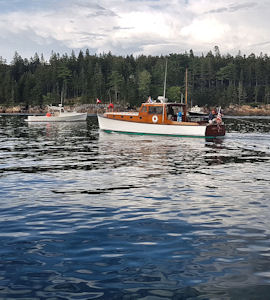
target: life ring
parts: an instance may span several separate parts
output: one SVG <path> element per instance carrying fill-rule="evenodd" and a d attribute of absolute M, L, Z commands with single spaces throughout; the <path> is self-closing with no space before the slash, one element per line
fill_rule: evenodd
<path fill-rule="evenodd" d="M 155 114 L 152 118 L 152 122 L 155 123 L 159 122 L 158 121 L 158 118 Z"/>

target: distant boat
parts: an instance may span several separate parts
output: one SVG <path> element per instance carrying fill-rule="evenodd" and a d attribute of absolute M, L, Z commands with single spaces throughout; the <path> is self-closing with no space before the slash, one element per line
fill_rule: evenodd
<path fill-rule="evenodd" d="M 43 116 L 28 116 L 28 118 L 24 120 L 27 122 L 70 122 L 85 121 L 87 117 L 87 113 L 79 113 L 75 111 L 70 112 L 65 110 L 61 103 L 59 106 L 51 106 L 53 105 L 48 106 L 48 112 Z"/>
<path fill-rule="evenodd" d="M 207 116 L 208 114 L 204 112 L 203 108 L 202 108 L 197 105 L 195 106 L 194 106 L 188 111 L 189 115 L 194 116 Z"/>
<path fill-rule="evenodd" d="M 209 119 L 209 113 L 206 113 L 203 108 L 200 107 L 196 105 L 196 106 L 191 107 L 191 108 L 188 112 L 188 116 L 190 121 L 198 122 L 203 121 L 208 121 Z"/>

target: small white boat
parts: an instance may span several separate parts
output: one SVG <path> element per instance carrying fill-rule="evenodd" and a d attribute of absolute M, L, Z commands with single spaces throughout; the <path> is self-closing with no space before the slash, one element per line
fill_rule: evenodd
<path fill-rule="evenodd" d="M 209 113 L 206 113 L 203 108 L 200 107 L 196 105 L 196 106 L 191 107 L 191 108 L 188 112 L 188 116 L 190 121 L 198 122 L 203 121 L 208 121 L 209 117 Z"/>
<path fill-rule="evenodd" d="M 48 106 L 48 111 L 46 115 L 38 116 L 36 115 L 32 116 L 28 116 L 28 118 L 24 120 L 27 122 L 70 122 L 85 121 L 87 117 L 87 113 L 79 113 L 75 111 L 70 112 L 65 110 L 61 103 L 59 106 L 51 106 L 53 105 Z"/>
<path fill-rule="evenodd" d="M 208 114 L 204 112 L 203 108 L 200 107 L 196 105 L 197 106 L 194 106 L 188 111 L 189 115 L 196 116 L 203 116 Z"/>

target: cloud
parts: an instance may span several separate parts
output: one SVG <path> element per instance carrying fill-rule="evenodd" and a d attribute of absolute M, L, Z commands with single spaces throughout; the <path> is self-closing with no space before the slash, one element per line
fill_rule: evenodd
<path fill-rule="evenodd" d="M 225 23 L 220 22 L 216 19 L 210 18 L 205 18 L 201 19 L 196 19 L 189 25 L 182 28 L 181 33 L 183 37 L 186 37 L 193 40 L 193 41 L 204 43 L 204 42 L 209 43 L 212 41 L 216 41 L 221 39 L 219 38 L 222 37 L 231 31 L 231 29 L 229 25 Z"/>
<path fill-rule="evenodd" d="M 139 49 L 144 49 L 148 43 L 152 46 L 167 43 L 168 38 L 173 36 L 172 27 L 172 21 L 168 15 L 164 15 L 157 7 L 154 13 L 149 5 L 154 2 L 141 3 L 143 7 L 138 8 L 137 3 L 133 2 L 131 6 L 132 10 L 126 5 L 126 1 L 122 1 L 123 7 L 118 3 L 115 11 L 111 8 L 106 8 L 106 5 L 111 5 L 111 3 L 95 4 L 89 1 L 68 1 L 67 5 L 59 7 L 56 9 L 48 8 L 44 11 L 34 11 L 30 12 L 20 11 L 16 11 L 5 15 L 3 20 L 0 24 L 0 30 L 5 31 L 5 35 L 16 34 L 26 35 L 38 44 L 42 43 L 46 44 L 45 40 L 56 40 L 71 48 L 77 48 L 92 47 L 97 49 L 101 52 L 112 49 L 127 49 L 131 51 L 133 47 L 135 52 Z M 5 27 L 8 22 L 8 28 Z M 139 41 L 140 45 L 136 45 Z"/>
<path fill-rule="evenodd" d="M 98 6 L 84 7 L 75 4 L 76 10 L 73 5 L 62 10 L 51 10 L 32 12 L 12 12 L 1 18 L 0 25 L 0 29 L 6 37 L 10 34 L 19 34 L 24 35 L 28 34 L 29 40 L 33 35 L 33 41 L 38 35 L 41 41 L 53 39 L 61 42 L 67 45 L 67 46 L 76 48 L 86 46 L 81 40 L 85 41 L 87 36 L 89 37 L 88 42 L 98 40 L 107 36 L 105 31 L 106 25 L 105 18 L 109 15 L 105 13 L 107 9 L 102 9 Z M 9 24 L 8 28 L 5 24 Z"/>
<path fill-rule="evenodd" d="M 258 5 L 256 4 L 258 3 L 252 2 L 248 3 L 236 4 L 231 4 L 226 7 L 221 7 L 207 11 L 206 14 L 218 13 L 231 12 L 236 12 L 240 10 L 251 8 L 252 8 Z"/>
<path fill-rule="evenodd" d="M 267 45 L 270 45 L 270 41 L 264 41 L 266 42 L 261 42 L 251 45 L 251 46 L 255 47 Z"/>
<path fill-rule="evenodd" d="M 41 40 L 40 36 L 32 34 L 34 33 L 30 31 L 26 31 L 24 35 L 11 34 L 4 37 L 0 35 L 0 45 L 5 45 L 5 47 L 1 47 L 1 51 L 0 56 L 7 59 L 9 63 L 12 59 L 16 49 L 23 58 L 27 57 L 28 58 L 33 57 L 35 53 L 39 53 L 39 54 L 43 53 L 45 57 L 49 58 L 52 51 L 57 52 L 62 54 L 67 53 L 71 53 L 70 48 L 65 45 L 65 44 L 54 39 L 49 39 Z M 31 38 L 28 37 L 31 35 Z"/>
<path fill-rule="evenodd" d="M 31 56 L 36 52 L 49 53 L 53 50 L 58 50 L 68 51 L 88 48 L 99 53 L 110 51 L 116 55 L 139 54 L 156 55 L 187 51 L 193 49 L 195 53 L 209 52 L 217 44 L 222 52 L 236 53 L 240 50 L 244 51 L 266 51 L 270 52 L 270 46 L 267 42 L 269 35 L 270 21 L 268 15 L 270 4 L 268 0 L 257 2 L 242 0 L 235 2 L 228 0 L 101 0 L 46 0 L 24 0 L 0 0 L 0 35 L 1 39 L 0 56 L 9 59 L 16 49 L 22 56 L 27 57 L 32 50 Z"/>
<path fill-rule="evenodd" d="M 234 4 L 230 6 L 229 7 L 229 11 L 235 12 L 236 11 L 249 8 L 252 8 L 258 5 L 258 4 L 254 2 L 249 2 L 251 3 Z"/>
<path fill-rule="evenodd" d="M 192 11 L 193 13 L 197 15 L 208 14 L 229 13 L 245 11 L 251 9 L 262 6 L 263 5 L 262 1 L 261 3 L 255 2 L 248 2 L 245 0 L 239 0 L 238 2 L 234 3 L 228 0 L 214 0 L 216 1 L 209 0 L 190 0 L 188 8 L 188 10 Z"/>

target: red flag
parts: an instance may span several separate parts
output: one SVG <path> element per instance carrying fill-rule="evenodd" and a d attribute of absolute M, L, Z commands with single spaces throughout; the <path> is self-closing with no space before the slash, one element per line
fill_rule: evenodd
<path fill-rule="evenodd" d="M 96 102 L 97 104 L 100 103 L 102 103 L 100 102 L 102 101 L 97 98 Z"/>

